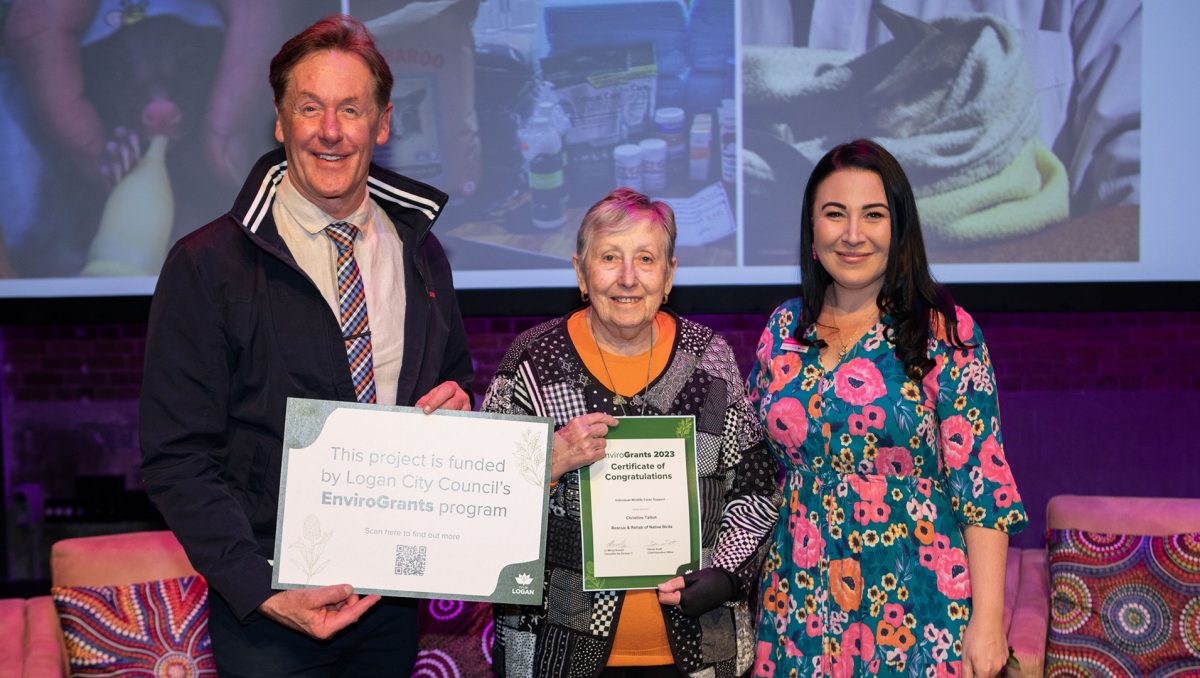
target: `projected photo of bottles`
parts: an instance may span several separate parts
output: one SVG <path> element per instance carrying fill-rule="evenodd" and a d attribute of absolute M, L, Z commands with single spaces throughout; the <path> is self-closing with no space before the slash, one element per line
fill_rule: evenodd
<path fill-rule="evenodd" d="M 856 137 L 874 137 L 895 154 L 914 185 L 927 248 L 935 262 L 1138 261 L 1141 157 L 1141 2 L 1088 3 L 1080 10 L 1071 3 L 929 2 L 906 0 L 828 2 L 767 0 L 742 4 L 744 163 L 746 265 L 782 264 L 792 261 L 799 246 L 798 217 L 803 187 L 814 163 L 834 144 Z"/>
<path fill-rule="evenodd" d="M 690 266 L 733 265 L 737 262 L 735 106 L 735 4 L 729 0 L 669 0 L 579 1 L 508 0 L 482 3 L 414 3 L 396 10 L 393 3 L 353 1 L 350 8 L 367 21 L 396 75 L 392 139 L 376 156 L 381 164 L 449 191 L 453 201 L 437 231 L 458 270 L 565 269 L 575 248 L 575 234 L 586 209 L 614 188 L 625 185 L 671 203 L 678 215 L 680 257 Z"/>

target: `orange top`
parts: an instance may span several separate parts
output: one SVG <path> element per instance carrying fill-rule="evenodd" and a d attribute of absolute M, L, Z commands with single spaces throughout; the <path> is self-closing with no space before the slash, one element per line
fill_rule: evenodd
<path fill-rule="evenodd" d="M 676 333 L 676 322 L 670 314 L 660 311 L 654 319 L 655 333 L 652 355 L 650 349 L 631 357 L 604 352 L 603 360 L 587 323 L 587 310 L 573 314 L 568 320 L 567 327 L 571 340 L 589 372 L 608 388 L 625 397 L 635 396 L 663 372 L 670 357 Z M 614 634 L 614 642 L 608 661 L 609 666 L 649 666 L 675 663 L 667 638 L 664 619 L 655 590 L 633 590 L 627 592 Z M 627 415 L 641 414 L 627 404 Z M 615 390 L 609 380 L 617 382 Z"/>

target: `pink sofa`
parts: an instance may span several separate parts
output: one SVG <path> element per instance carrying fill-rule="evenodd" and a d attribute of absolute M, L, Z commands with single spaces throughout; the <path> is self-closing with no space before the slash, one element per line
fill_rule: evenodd
<path fill-rule="evenodd" d="M 170 531 L 155 531 L 62 540 L 54 544 L 51 551 L 51 575 L 53 586 L 91 586 L 120 585 L 196 574 L 178 542 Z M 0 675 L 33 677 L 68 676 L 66 648 L 54 604 L 50 595 L 32 598 L 0 600 Z"/>
<path fill-rule="evenodd" d="M 1008 642 L 1020 664 L 1021 669 L 1018 673 L 1009 672 L 1008 678 L 1042 677 L 1043 673 L 1049 616 L 1049 588 L 1045 549 L 1009 548 L 1006 573 L 1004 627 L 1008 635 Z"/>
<path fill-rule="evenodd" d="M 63 540 L 53 546 L 51 568 L 54 585 L 79 586 L 117 585 L 189 575 L 195 572 L 172 533 L 161 531 Z M 3 676 L 66 676 L 66 652 L 56 611 L 50 595 L 35 598 L 0 600 L 0 672 Z M 1022 668 L 1022 676 L 1040 676 L 1044 658 L 1049 605 L 1045 550 L 1011 548 L 1009 552 L 1005 598 L 1005 626 Z"/>
<path fill-rule="evenodd" d="M 171 532 L 161 531 L 63 540 L 53 545 L 51 558 L 52 584 L 68 586 L 118 585 L 196 574 Z M 1074 528 L 1096 532 L 1161 535 L 1200 531 L 1200 499 L 1142 498 L 1060 495 L 1049 500 L 1046 525 L 1051 529 Z M 1043 676 L 1050 611 L 1050 582 L 1045 549 L 1010 549 L 1006 574 L 1004 622 L 1009 641 L 1021 665 L 1020 677 Z M 51 597 L 0 600 L 0 676 L 66 676 L 66 656 L 62 633 Z"/>
<path fill-rule="evenodd" d="M 1046 520 L 1047 529 L 1075 529 L 1108 534 L 1161 535 L 1200 532 L 1200 499 L 1057 495 L 1048 502 Z M 1020 676 L 1043 676 L 1046 646 L 1049 626 L 1051 593 L 1046 549 L 1010 549 L 1006 586 L 1006 611 L 1005 620 L 1010 642 L 1021 665 Z"/>

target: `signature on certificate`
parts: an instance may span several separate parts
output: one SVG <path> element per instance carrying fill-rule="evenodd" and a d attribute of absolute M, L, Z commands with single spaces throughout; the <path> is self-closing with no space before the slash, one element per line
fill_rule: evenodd
<path fill-rule="evenodd" d="M 606 546 L 611 549 L 623 549 L 627 547 L 626 539 L 613 539 L 608 542 Z"/>
<path fill-rule="evenodd" d="M 653 540 L 646 543 L 647 548 L 663 548 L 676 545 L 679 540 L 671 539 L 669 540 Z"/>

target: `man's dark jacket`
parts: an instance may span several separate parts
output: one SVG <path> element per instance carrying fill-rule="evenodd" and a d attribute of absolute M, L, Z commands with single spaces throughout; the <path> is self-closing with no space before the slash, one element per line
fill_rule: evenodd
<path fill-rule="evenodd" d="M 338 320 L 312 280 L 297 265 L 277 231 L 271 210 L 276 188 L 287 168 L 280 148 L 259 160 L 229 213 L 186 236 L 173 247 L 164 264 L 151 307 L 140 409 L 142 472 L 146 490 L 185 549 L 193 565 L 242 620 L 272 593 L 269 557 L 273 559 L 286 398 L 293 397 L 351 401 L 356 400 Z M 448 198 L 442 191 L 371 165 L 369 184 L 370 196 L 389 214 L 403 243 L 406 299 L 387 300 L 404 306 L 404 354 L 396 404 L 409 405 L 442 381 L 453 380 L 469 393 L 473 371 L 447 258 L 430 229 Z"/>

